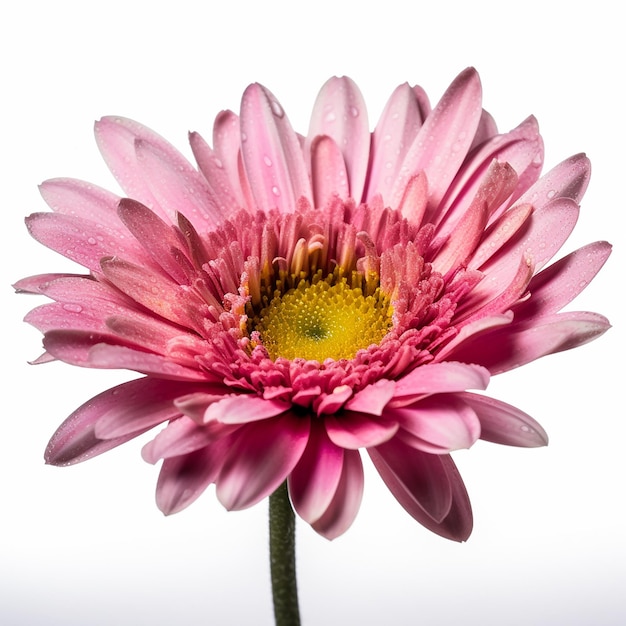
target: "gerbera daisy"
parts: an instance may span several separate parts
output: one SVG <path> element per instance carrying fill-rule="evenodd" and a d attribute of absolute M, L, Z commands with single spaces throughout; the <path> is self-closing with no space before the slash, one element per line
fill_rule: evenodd
<path fill-rule="evenodd" d="M 595 242 L 548 265 L 574 227 L 591 168 L 584 154 L 571 157 L 540 178 L 544 146 L 532 116 L 508 133 L 499 134 L 491 116 L 482 109 L 480 80 L 473 69 L 464 70 L 452 83 L 434 109 L 422 89 L 403 84 L 393 92 L 372 134 L 361 92 L 348 77 L 329 79 L 316 100 L 307 137 L 295 133 L 277 99 L 259 83 L 245 89 L 239 115 L 225 110 L 215 120 L 211 147 L 197 132 L 189 135 L 196 167 L 156 133 L 129 119 L 108 116 L 96 123 L 96 140 L 105 160 L 127 197 L 72 179 L 48 180 L 40 190 L 53 211 L 30 215 L 27 227 L 37 240 L 87 268 L 88 274 L 45 274 L 18 281 L 18 290 L 42 294 L 55 301 L 32 310 L 25 319 L 43 332 L 45 353 L 37 362 L 57 359 L 86 368 L 128 368 L 144 376 L 101 393 L 76 410 L 54 434 L 44 455 L 48 464 L 69 465 L 102 453 L 162 424 L 166 425 L 143 449 L 144 460 L 162 463 L 157 488 L 157 504 L 166 514 L 183 510 L 214 482 L 218 499 L 229 509 L 249 508 L 287 483 L 293 509 L 320 534 L 332 539 L 347 530 L 357 514 L 363 490 L 362 449 L 399 502 L 419 523 L 447 538 L 465 541 L 472 529 L 470 499 L 449 453 L 481 439 L 514 446 L 545 446 L 548 438 L 539 424 L 521 410 L 472 390 L 485 390 L 490 377 L 548 354 L 580 345 L 600 336 L 610 325 L 602 315 L 586 312 L 558 313 L 589 283 L 611 252 L 607 242 Z"/>

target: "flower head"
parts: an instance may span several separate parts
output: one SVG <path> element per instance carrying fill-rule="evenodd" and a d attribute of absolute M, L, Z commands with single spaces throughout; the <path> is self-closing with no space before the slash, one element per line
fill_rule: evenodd
<path fill-rule="evenodd" d="M 558 312 L 588 284 L 611 252 L 607 242 L 593 243 L 548 265 L 574 227 L 590 170 L 585 155 L 574 155 L 540 178 L 544 147 L 533 117 L 503 135 L 482 107 L 479 75 L 470 68 L 457 77 L 433 109 L 423 89 L 402 84 L 392 94 L 372 134 L 361 94 L 350 78 L 332 78 L 321 88 L 306 138 L 294 132 L 280 103 L 266 88 L 254 83 L 243 94 L 240 116 L 226 110 L 215 118 L 212 148 L 197 132 L 189 135 L 197 169 L 159 135 L 132 120 L 109 116 L 96 123 L 96 139 L 104 158 L 126 194 L 124 198 L 79 180 L 57 179 L 44 182 L 40 190 L 53 211 L 28 217 L 29 232 L 39 241 L 87 268 L 87 275 L 47 274 L 21 280 L 16 287 L 54 300 L 29 312 L 26 320 L 44 332 L 45 361 L 57 359 L 82 367 L 131 369 L 144 376 L 99 394 L 75 411 L 54 434 L 45 453 L 47 462 L 62 466 L 91 458 L 162 424 L 166 425 L 142 451 L 147 462 L 162 461 L 156 501 L 165 514 L 182 510 L 214 482 L 219 500 L 229 509 L 248 508 L 271 494 L 286 480 L 295 511 L 325 537 L 334 538 L 348 529 L 358 511 L 363 489 L 362 448 L 400 504 L 420 523 L 444 537 L 464 541 L 472 530 L 469 498 L 449 453 L 481 439 L 516 446 L 543 446 L 548 439 L 540 425 L 519 409 L 471 390 L 485 390 L 490 376 L 594 339 L 610 327 L 604 316 L 586 312 Z"/>

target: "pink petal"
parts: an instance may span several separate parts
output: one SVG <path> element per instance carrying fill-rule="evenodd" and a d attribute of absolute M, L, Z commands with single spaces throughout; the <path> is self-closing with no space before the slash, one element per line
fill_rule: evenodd
<path fill-rule="evenodd" d="M 199 312 L 206 308 L 204 301 L 189 287 L 179 285 L 163 274 L 142 266 L 135 265 L 119 258 L 105 258 L 101 264 L 102 270 L 107 279 L 131 298 L 162 318 L 192 329 L 201 323 L 202 316 Z"/>
<path fill-rule="evenodd" d="M 342 448 L 351 449 L 365 448 L 375 446 L 385 442 L 394 436 L 398 429 L 398 422 L 391 419 L 379 420 L 367 414 L 344 410 L 340 415 L 329 415 L 325 417 L 324 422 L 329 438 L 333 443 Z"/>
<path fill-rule="evenodd" d="M 99 224 L 103 224 L 112 229 L 120 229 L 122 225 L 117 214 L 117 206 L 121 197 L 95 185 L 79 180 L 67 178 L 58 178 L 45 181 L 40 185 L 39 190 L 46 203 L 55 211 L 66 215 L 83 217 Z"/>
<path fill-rule="evenodd" d="M 471 338 L 478 338 L 480 335 L 489 333 L 494 329 L 511 325 L 514 315 L 512 311 L 507 311 L 505 313 L 484 318 L 478 318 L 460 327 L 459 333 L 436 354 L 435 363 L 442 363 L 448 361 L 455 352 L 457 346 L 461 346 Z"/>
<path fill-rule="evenodd" d="M 517 186 L 511 189 L 512 197 L 516 198 L 538 179 L 541 169 L 543 153 L 543 145 L 536 120 L 532 116 L 508 133 L 492 137 L 469 155 L 447 193 L 440 213 L 445 214 L 453 207 L 453 211 L 459 214 L 463 213 L 483 183 L 486 172 L 494 160 L 507 164 L 515 173 Z"/>
<path fill-rule="evenodd" d="M 370 137 L 366 106 L 361 93 L 355 83 L 347 77 L 333 77 L 322 86 L 313 108 L 308 134 L 308 142 L 313 141 L 318 135 L 325 135 L 332 138 L 341 151 L 346 165 L 350 196 L 358 202 L 363 194 L 369 157 Z M 337 194 L 341 191 L 336 189 Z"/>
<path fill-rule="evenodd" d="M 162 512 L 167 515 L 181 511 L 198 498 L 211 483 L 215 482 L 228 449 L 229 440 L 227 438 L 190 453 L 171 458 L 165 459 L 161 468 L 156 490 L 156 499 L 157 505 Z"/>
<path fill-rule="evenodd" d="M 444 520 L 439 524 L 434 524 L 430 518 L 425 516 L 417 520 L 427 528 L 445 538 L 460 542 L 468 540 L 472 530 L 473 519 L 470 501 L 462 479 L 451 457 L 442 455 L 442 460 L 451 485 L 452 493 L 452 503 L 450 511 Z"/>
<path fill-rule="evenodd" d="M 95 424 L 95 435 L 101 439 L 109 439 L 144 430 L 166 421 L 180 417 L 180 410 L 174 405 L 174 400 L 199 388 L 197 385 L 153 378 L 145 378 L 138 380 L 136 385 L 118 387 L 117 398 L 118 402 L 105 411 Z"/>
<path fill-rule="evenodd" d="M 421 224 L 428 204 L 428 185 L 425 174 L 421 172 L 409 180 L 404 193 L 398 207 L 399 212 L 411 223 L 417 225 Z"/>
<path fill-rule="evenodd" d="M 181 338 L 180 329 L 173 325 L 152 316 L 133 312 L 128 315 L 124 314 L 112 316 L 106 319 L 106 328 L 114 333 L 117 339 L 115 343 L 122 343 L 134 348 L 141 348 L 148 351 L 163 354 L 170 354 L 175 358 L 170 342 L 175 342 Z M 192 361 L 193 357 L 186 356 L 186 360 Z"/>
<path fill-rule="evenodd" d="M 163 356 L 149 353 L 113 343 L 118 340 L 113 336 L 103 336 L 88 332 L 55 330 L 47 333 L 44 339 L 44 347 L 55 358 L 77 366 L 104 369 L 127 369 L 171 380 L 202 381 L 211 380 L 208 374 L 181 365 Z"/>
<path fill-rule="evenodd" d="M 323 425 L 315 421 L 312 425 L 307 446 L 299 461 L 289 476 L 288 483 L 289 492 L 294 508 L 298 515 L 310 524 L 319 519 L 329 506 L 337 490 L 342 474 L 344 451 L 332 443 L 326 434 Z"/>
<path fill-rule="evenodd" d="M 170 422 L 154 439 L 146 444 L 142 450 L 142 458 L 147 462 L 154 464 L 159 460 L 188 454 L 205 447 L 230 434 L 231 430 L 227 428 L 223 428 L 221 433 L 217 433 L 210 429 L 200 426 L 188 417 L 184 416 Z"/>
<path fill-rule="evenodd" d="M 481 113 L 481 117 L 474 137 L 470 149 L 470 153 L 486 142 L 494 138 L 498 133 L 497 125 L 492 115 L 483 109 Z"/>
<path fill-rule="evenodd" d="M 210 187 L 193 166 L 176 151 L 164 150 L 152 142 L 138 138 L 135 142 L 136 159 L 139 170 L 154 197 L 167 215 L 174 216 L 180 211 L 198 230 L 216 227 L 222 218 L 220 204 Z"/>
<path fill-rule="evenodd" d="M 285 213 L 293 212 L 297 202 L 301 197 L 311 200 L 310 185 L 300 144 L 281 106 L 271 92 L 258 84 L 253 84 L 248 87 L 244 93 L 241 106 L 241 133 L 243 161 L 249 182 L 258 207 L 266 211 L 276 208 Z"/>
<path fill-rule="evenodd" d="M 31 361 L 29 361 L 29 364 L 36 365 L 55 361 L 55 358 L 53 356 L 49 354 L 44 352 L 44 353 L 35 359 Z"/>
<path fill-rule="evenodd" d="M 385 202 L 389 202 L 391 190 L 405 156 L 407 152 L 424 121 L 428 112 L 423 110 L 416 90 L 405 83 L 395 89 L 387 103 L 373 134 L 371 151 L 372 155 L 368 185 L 367 201 L 371 199 L 375 194 L 380 194 Z"/>
<path fill-rule="evenodd" d="M 95 345 L 89 350 L 88 367 L 107 369 L 129 369 L 143 373 L 150 374 L 167 379 L 193 381 L 206 381 L 213 382 L 210 374 L 186 367 L 173 360 L 163 356 L 135 350 L 122 346 L 100 343 Z"/>
<path fill-rule="evenodd" d="M 489 372 L 481 367 L 458 362 L 448 361 L 449 362 L 427 364 L 416 368 L 408 374 L 397 381 L 393 400 L 389 403 L 389 407 L 400 407 L 414 402 L 419 399 L 432 394 L 463 391 L 470 389 L 486 389 L 489 381 Z"/>
<path fill-rule="evenodd" d="M 43 333 L 56 329 L 65 329 L 82 330 L 106 334 L 109 330 L 102 316 L 102 311 L 95 306 L 70 303 L 50 303 L 32 309 L 23 320 L 32 325 Z"/>
<path fill-rule="evenodd" d="M 218 206 L 220 214 L 226 219 L 235 209 L 243 207 L 242 200 L 232 186 L 224 164 L 217 154 L 198 133 L 193 132 L 189 134 L 190 145 L 199 168 L 211 190 L 211 196 Z M 238 142 L 235 153 L 235 159 L 239 149 Z"/>
<path fill-rule="evenodd" d="M 182 413 L 201 426 L 205 426 L 205 416 L 207 408 L 213 403 L 222 399 L 230 395 L 232 390 L 224 386 L 220 385 L 205 385 L 203 391 L 189 394 L 176 400 L 176 405 Z"/>
<path fill-rule="evenodd" d="M 464 304 L 457 309 L 457 328 L 481 318 L 493 319 L 493 317 L 506 311 L 523 297 L 533 276 L 534 267 L 531 260 L 524 257 L 519 264 L 517 273 L 513 276 L 510 284 L 499 294 L 491 293 L 487 290 L 476 289 L 469 295 Z M 485 282 L 490 279 L 487 275 Z"/>
<path fill-rule="evenodd" d="M 52 299 L 61 302 L 81 303 L 87 301 L 102 310 L 103 316 L 121 312 L 128 313 L 137 304 L 132 300 L 107 283 L 101 282 L 88 275 L 50 275 L 50 280 L 41 283 L 39 292 Z"/>
<path fill-rule="evenodd" d="M 515 308 L 516 319 L 528 319 L 532 317 L 544 316 L 558 311 L 574 299 L 591 281 L 607 260 L 611 252 L 611 244 L 602 241 L 590 244 L 575 251 L 552 264 L 534 277 L 528 287 L 532 297 Z"/>
<path fill-rule="evenodd" d="M 478 363 L 488 368 L 493 375 L 521 366 L 543 356 L 574 348 L 589 342 L 603 334 L 610 326 L 608 320 L 602 315 L 586 312 L 570 312 L 551 315 L 535 320 L 528 324 L 515 324 L 471 337 L 457 346 L 447 357 Z"/>
<path fill-rule="evenodd" d="M 517 179 L 515 172 L 506 164 L 493 162 L 471 204 L 453 227 L 445 228 L 441 234 L 447 236 L 447 240 L 437 254 L 433 263 L 433 267 L 444 275 L 460 266 L 466 266 L 483 234 L 489 217 L 495 207 L 499 206 L 510 193 Z"/>
<path fill-rule="evenodd" d="M 353 394 L 352 388 L 348 385 L 341 385 L 334 388 L 331 394 L 321 394 L 312 405 L 318 416 L 326 414 L 331 414 L 337 412 Z"/>
<path fill-rule="evenodd" d="M 515 237 L 509 241 L 503 249 L 478 269 L 488 273 L 492 283 L 495 277 L 514 273 L 517 269 L 520 260 L 525 257 L 531 257 L 536 270 L 540 269 L 553 257 L 570 235 L 578 219 L 579 213 L 579 207 L 573 200 L 566 198 L 559 198 L 549 203 L 541 209 L 534 211 L 526 222 L 524 228 L 517 232 Z"/>
<path fill-rule="evenodd" d="M 213 130 L 213 142 L 215 153 L 226 174 L 232 190 L 236 197 L 238 205 L 253 211 L 256 207 L 241 157 L 241 134 L 239 117 L 231 111 L 227 110 L 219 113 L 216 117 Z"/>
<path fill-rule="evenodd" d="M 473 254 L 468 264 L 469 267 L 476 268 L 480 267 L 495 254 L 515 235 L 528 219 L 532 213 L 533 209 L 532 205 L 528 204 L 519 204 L 510 209 L 500 216 L 485 232 L 478 247 Z"/>
<path fill-rule="evenodd" d="M 12 285 L 17 293 L 36 294 L 43 294 L 48 285 L 54 281 L 67 278 L 74 278 L 90 280 L 92 278 L 86 275 L 55 273 L 51 273 L 47 274 L 39 274 L 24 278 L 19 280 Z"/>
<path fill-rule="evenodd" d="M 130 238 L 103 226 L 99 227 L 92 221 L 74 216 L 70 216 L 58 213 L 35 213 L 26 218 L 26 224 L 30 233 L 37 241 L 85 267 L 97 274 L 101 273 L 100 266 L 100 261 L 103 257 L 112 256 L 120 256 L 128 258 L 137 258 L 137 254 L 133 252 L 134 247 L 125 244 Z"/>
<path fill-rule="evenodd" d="M 89 459 L 122 444 L 144 432 L 156 424 L 151 419 L 153 405 L 151 395 L 160 382 L 164 385 L 163 395 L 183 393 L 183 386 L 165 381 L 156 381 L 147 377 L 117 386 L 102 393 L 89 400 L 70 415 L 56 431 L 47 446 L 44 457 L 47 463 L 54 465 L 69 465 Z M 97 422 L 108 414 L 124 413 L 126 402 L 136 403 L 138 397 L 143 399 L 143 407 L 136 406 L 136 422 L 122 434 L 105 440 L 97 438 L 95 432 Z M 156 400 L 158 405 L 162 400 L 162 396 Z"/>
<path fill-rule="evenodd" d="M 548 436 L 542 427 L 530 416 L 515 407 L 490 397 L 469 393 L 459 394 L 464 401 L 472 407 L 480 420 L 481 430 L 480 438 L 487 441 L 505 445 L 525 447 L 536 447 L 548 445 Z"/>
<path fill-rule="evenodd" d="M 119 214 L 121 219 L 130 231 L 142 245 L 155 262 L 165 270 L 173 280 L 181 284 L 188 283 L 187 275 L 177 258 L 173 255 L 173 251 L 180 251 L 184 246 L 184 242 L 178 237 L 171 224 L 167 224 L 145 206 L 130 199 L 123 199 L 119 206 Z"/>
<path fill-rule="evenodd" d="M 492 301 L 502 294 L 514 284 L 519 282 L 520 277 L 524 270 L 524 264 L 532 264 L 533 272 L 544 266 L 556 253 L 570 234 L 578 218 L 579 208 L 573 201 L 567 198 L 561 198 L 553 201 L 543 208 L 532 213 L 512 239 L 508 241 L 501 250 L 490 258 L 479 269 L 489 278 L 476 285 L 463 308 L 474 310 L 479 309 L 484 303 Z"/>
<path fill-rule="evenodd" d="M 459 212 L 459 207 L 454 207 L 443 219 L 437 231 L 438 237 L 448 237 L 446 242 L 436 256 L 436 266 L 439 271 L 445 274 L 451 268 L 461 265 L 466 266 L 469 260 L 473 255 L 478 243 L 482 238 L 488 219 L 503 202 L 509 198 L 517 182 L 517 175 L 512 167 L 507 163 L 492 161 L 481 180 L 480 186 L 476 190 L 470 203 Z"/>
<path fill-rule="evenodd" d="M 447 455 L 435 456 L 417 451 L 394 440 L 395 448 L 386 449 L 383 456 L 378 448 L 369 451 L 373 461 L 385 483 L 398 501 L 413 518 L 430 530 L 445 538 L 457 541 L 465 541 L 472 532 L 472 515 L 470 502 L 462 480 L 451 458 Z M 405 483 L 402 479 L 402 472 L 396 475 L 393 460 L 394 455 L 398 455 L 417 472 L 424 472 L 422 485 L 416 480 L 414 485 L 409 478 Z M 423 500 L 424 496 L 429 504 L 436 503 L 435 511 L 448 511 L 442 516 L 431 513 L 432 505 L 425 509 Z M 442 504 L 448 504 L 447 509 Z"/>
<path fill-rule="evenodd" d="M 73 330 L 55 329 L 48 332 L 44 338 L 43 343 L 44 348 L 55 358 L 70 364 L 83 367 L 93 367 L 91 360 L 91 349 L 96 345 L 103 342 L 116 343 L 118 339 L 112 334 L 96 333 L 90 330 Z"/>
<path fill-rule="evenodd" d="M 313 195 L 315 206 L 322 207 L 336 194 L 343 198 L 349 198 L 349 180 L 345 162 L 342 153 L 333 139 L 325 135 L 317 135 L 310 145 L 311 161 L 311 175 L 313 187 Z"/>
<path fill-rule="evenodd" d="M 395 386 L 395 381 L 382 379 L 366 387 L 354 395 L 345 405 L 345 409 L 379 416 L 382 415 L 385 407 L 389 401 L 394 396 Z"/>
<path fill-rule="evenodd" d="M 314 530 L 329 540 L 335 539 L 344 533 L 352 524 L 359 510 L 362 498 L 364 482 L 363 468 L 358 451 L 345 450 L 341 476 L 333 498 L 327 509 L 319 519 L 312 524 Z"/>
<path fill-rule="evenodd" d="M 290 409 L 291 403 L 278 400 L 267 400 L 261 397 L 253 395 L 236 394 L 213 403 L 207 408 L 204 418 L 205 423 L 216 420 L 224 424 L 244 424 L 264 420 L 281 414 Z"/>
<path fill-rule="evenodd" d="M 175 215 L 172 211 L 168 212 L 161 207 L 154 195 L 150 183 L 159 182 L 145 180 L 145 172 L 137 160 L 136 145 L 137 139 L 153 146 L 162 153 L 168 156 L 171 162 L 179 164 L 184 169 L 189 167 L 188 162 L 175 148 L 159 135 L 145 126 L 127 118 L 110 116 L 103 118 L 94 125 L 95 135 L 98 146 L 106 163 L 128 197 L 135 199 L 154 211 L 164 219 L 174 220 Z"/>
<path fill-rule="evenodd" d="M 589 182 L 591 168 L 589 160 L 584 154 L 577 154 L 567 159 L 542 176 L 526 193 L 519 198 L 518 203 L 530 203 L 537 209 L 543 207 L 556 198 L 571 198 L 574 202 L 579 203 L 585 192 Z"/>
<path fill-rule="evenodd" d="M 107 336 L 112 343 L 124 343 L 158 352 L 167 352 L 169 341 L 180 336 L 179 328 L 129 307 L 133 301 L 125 303 L 123 296 L 104 284 L 85 277 L 64 277 L 52 281 L 41 288 L 42 293 L 61 302 L 41 306 L 32 310 L 24 319 L 46 333 L 55 330 L 75 330 L 88 331 L 100 335 L 100 339 Z M 111 336 L 111 330 L 115 335 L 115 340 Z"/>
<path fill-rule="evenodd" d="M 287 477 L 301 458 L 309 437 L 310 421 L 306 417 L 289 413 L 259 422 L 252 422 L 237 432 L 217 481 L 217 497 L 228 510 L 240 510 L 255 504 L 275 491 Z"/>
<path fill-rule="evenodd" d="M 470 448 L 480 436 L 481 432 L 480 423 L 474 410 L 460 398 L 452 394 L 438 394 L 421 400 L 414 405 L 400 409 L 391 409 L 389 417 L 398 421 L 402 429 L 408 432 L 421 442 L 425 442 L 428 448 L 418 444 L 416 448 L 437 453 Z"/>
<path fill-rule="evenodd" d="M 411 177 L 423 170 L 427 178 L 430 195 L 430 205 L 434 211 L 439 204 L 467 154 L 482 114 L 480 81 L 474 68 L 468 68 L 455 79 L 423 124 L 413 142 L 404 160 L 399 174 L 396 179 L 389 202 L 393 206 L 397 206 Z"/>
<path fill-rule="evenodd" d="M 426 516 L 436 523 L 440 523 L 450 511 L 452 503 L 452 491 L 442 456 L 429 454 L 411 448 L 396 438 L 377 447 L 368 450 L 374 464 L 386 485 L 404 508 L 415 517 L 416 510 L 422 517 Z"/>

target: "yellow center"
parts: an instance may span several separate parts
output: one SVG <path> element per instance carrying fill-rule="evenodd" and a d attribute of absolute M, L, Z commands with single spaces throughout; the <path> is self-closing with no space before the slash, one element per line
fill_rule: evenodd
<path fill-rule="evenodd" d="M 372 295 L 364 296 L 361 288 L 351 288 L 344 279 L 340 279 L 335 285 L 326 280 L 321 280 L 312 284 L 304 280 L 283 295 L 277 294 L 260 313 L 256 327 L 271 358 L 283 357 L 287 359 L 301 358 L 322 363 L 327 359 L 352 359 L 359 350 L 379 343 L 391 327 L 393 311 L 388 299 L 377 289 Z"/>

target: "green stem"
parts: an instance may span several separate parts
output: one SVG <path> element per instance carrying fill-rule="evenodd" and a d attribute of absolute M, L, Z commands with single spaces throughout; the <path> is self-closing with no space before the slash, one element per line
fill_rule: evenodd
<path fill-rule="evenodd" d="M 283 483 L 270 497 L 269 504 L 270 565 L 275 619 L 276 626 L 299 626 L 300 622 L 297 589 L 295 558 L 295 518 L 288 495 L 287 484 Z"/>

